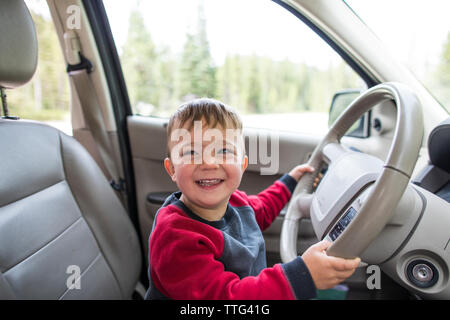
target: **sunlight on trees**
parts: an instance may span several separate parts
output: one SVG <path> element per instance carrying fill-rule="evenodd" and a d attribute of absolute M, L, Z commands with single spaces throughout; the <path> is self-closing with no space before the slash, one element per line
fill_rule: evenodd
<path fill-rule="evenodd" d="M 128 37 L 124 46 L 121 59 L 133 108 L 136 113 L 145 115 L 168 116 L 183 102 L 192 98 L 205 96 L 218 99 L 234 107 L 244 114 L 287 113 L 311 111 L 318 112 L 327 112 L 331 102 L 332 93 L 341 89 L 362 87 L 362 83 L 358 76 L 343 63 L 329 66 L 326 71 L 304 64 L 294 63 L 288 60 L 275 61 L 268 57 L 256 55 L 230 55 L 226 57 L 223 64 L 218 66 L 213 65 L 207 37 L 207 22 L 204 16 L 202 1 L 198 7 L 196 26 L 193 31 L 186 32 L 184 45 L 181 53 L 175 55 L 167 47 L 160 51 L 156 50 L 150 34 L 145 28 L 143 16 L 134 10 L 130 16 Z"/>

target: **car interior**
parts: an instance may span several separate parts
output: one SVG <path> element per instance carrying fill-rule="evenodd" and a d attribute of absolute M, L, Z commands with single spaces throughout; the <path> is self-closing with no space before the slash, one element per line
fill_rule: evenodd
<path fill-rule="evenodd" d="M 29 82 L 36 73 L 38 46 L 35 25 L 26 4 L 21 0 L 1 0 L 0 29 L 4 31 L 0 40 L 0 83 L 3 112 L 0 122 L 0 283 L 0 299 L 143 299 L 147 286 L 148 240 L 157 210 L 176 187 L 164 170 L 163 161 L 167 152 L 166 130 L 168 118 L 136 116 L 132 111 L 120 62 L 102 1 L 47 0 L 48 5 L 67 67 L 69 81 L 73 137 L 38 121 L 18 119 L 8 104 L 7 94 Z M 275 174 L 261 175 L 268 165 L 262 161 L 250 164 L 239 188 L 249 194 L 257 194 L 296 165 L 308 162 L 324 175 L 318 187 L 313 189 L 314 174 L 300 180 L 289 204 L 263 234 L 266 244 L 268 266 L 291 260 L 322 238 L 333 242 L 328 254 L 348 258 L 359 256 L 364 263 L 345 283 L 348 288 L 347 299 L 450 299 L 450 123 L 449 116 L 420 84 L 400 69 L 389 68 L 389 61 L 380 50 L 368 50 L 377 41 L 363 36 L 371 45 L 358 47 L 344 27 L 355 30 L 363 23 L 344 14 L 338 17 L 330 13 L 344 10 L 345 4 L 326 7 L 323 1 L 292 0 L 275 2 L 300 19 L 336 50 L 366 81 L 368 89 L 362 93 L 351 91 L 351 103 L 345 102 L 345 111 L 337 107 L 340 97 L 349 98 L 344 91 L 336 94 L 331 110 L 337 113 L 325 137 L 283 131 L 277 132 L 280 161 Z M 244 131 L 247 152 L 252 141 L 269 141 L 273 131 L 246 127 Z M 366 268 L 372 265 L 380 266 L 382 288 L 373 290 L 367 286 L 368 273 Z M 66 22 L 72 13 L 71 5 L 79 9 L 80 26 L 75 28 Z M 70 266 L 79 267 L 79 287 L 70 286 Z M 356 122 L 359 128 L 348 133 Z M 364 139 L 355 134 L 359 129 Z"/>

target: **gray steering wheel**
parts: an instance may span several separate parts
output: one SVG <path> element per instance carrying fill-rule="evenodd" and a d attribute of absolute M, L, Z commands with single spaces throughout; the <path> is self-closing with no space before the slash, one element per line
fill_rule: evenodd
<path fill-rule="evenodd" d="M 298 224 L 302 218 L 310 217 L 315 232 L 319 239 L 329 238 L 337 219 L 344 217 L 355 198 L 365 192 L 364 200 L 360 200 L 360 205 L 348 221 L 344 230 L 339 230 L 337 237 L 331 237 L 332 244 L 327 251 L 328 255 L 346 258 L 353 258 L 359 256 L 379 234 L 390 219 L 408 184 L 419 154 L 423 136 L 423 119 L 421 105 L 415 94 L 405 85 L 398 83 L 383 83 L 369 89 L 354 100 L 334 123 L 327 134 L 315 149 L 308 163 L 317 170 L 313 173 L 303 175 L 295 189 L 284 218 L 280 242 L 280 251 L 283 262 L 288 262 L 297 257 Z M 354 122 L 374 106 L 386 100 L 394 101 L 397 111 L 396 128 L 387 158 L 384 162 L 372 156 L 350 150 L 340 143 L 341 139 Z M 313 182 L 323 165 L 328 165 L 328 170 L 316 191 L 313 194 Z"/>

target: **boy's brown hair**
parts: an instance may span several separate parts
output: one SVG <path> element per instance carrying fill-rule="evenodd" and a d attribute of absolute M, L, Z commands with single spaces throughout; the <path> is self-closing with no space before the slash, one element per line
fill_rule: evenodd
<path fill-rule="evenodd" d="M 219 125 L 223 128 L 230 128 L 240 130 L 242 130 L 242 122 L 238 114 L 230 107 L 217 100 L 209 98 L 200 98 L 188 102 L 181 105 L 170 118 L 167 128 L 168 150 L 169 158 L 170 154 L 169 142 L 175 123 L 178 128 L 182 128 L 185 124 L 188 124 L 188 130 L 192 129 L 195 121 L 199 121 L 204 120 L 206 125 L 211 128 L 215 128 Z"/>

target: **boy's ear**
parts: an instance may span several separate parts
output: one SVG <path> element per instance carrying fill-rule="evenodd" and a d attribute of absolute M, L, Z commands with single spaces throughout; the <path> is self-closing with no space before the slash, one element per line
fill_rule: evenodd
<path fill-rule="evenodd" d="M 166 170 L 166 171 L 170 176 L 173 182 L 174 180 L 174 183 L 176 179 L 175 176 L 175 170 L 171 160 L 169 159 L 171 158 L 165 158 L 164 162 L 164 166 Z"/>
<path fill-rule="evenodd" d="M 245 155 L 244 157 L 241 165 L 242 171 L 245 171 L 247 169 L 248 165 L 248 156 Z"/>

